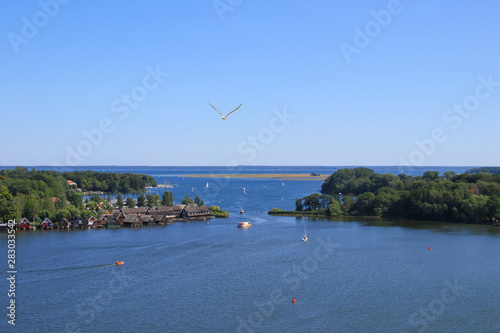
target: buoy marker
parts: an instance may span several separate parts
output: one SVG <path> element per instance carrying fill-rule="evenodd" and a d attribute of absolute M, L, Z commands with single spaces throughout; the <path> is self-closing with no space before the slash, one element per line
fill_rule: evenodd
<path fill-rule="evenodd" d="M 294 296 L 292 299 L 292 303 L 295 303 L 296 301 Z"/>
<path fill-rule="evenodd" d="M 429 245 L 429 250 L 431 250 L 431 247 Z"/>

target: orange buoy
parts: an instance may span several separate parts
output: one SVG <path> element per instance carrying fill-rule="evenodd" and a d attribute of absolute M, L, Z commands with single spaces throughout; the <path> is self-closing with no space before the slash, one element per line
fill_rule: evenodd
<path fill-rule="evenodd" d="M 296 299 L 295 301 L 295 297 L 292 298 L 292 303 L 295 303 Z"/>
<path fill-rule="evenodd" d="M 114 264 L 116 265 L 122 265 L 125 263 L 123 261 L 119 261 Z"/>
<path fill-rule="evenodd" d="M 431 247 L 429 247 L 429 250 L 431 250 Z"/>

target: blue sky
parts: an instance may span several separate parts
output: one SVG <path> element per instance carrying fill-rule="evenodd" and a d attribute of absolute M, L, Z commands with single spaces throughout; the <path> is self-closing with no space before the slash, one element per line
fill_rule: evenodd
<path fill-rule="evenodd" d="M 0 99 L 2 129 L 0 133 L 0 165 L 356 165 L 391 165 L 500 166 L 499 138 L 500 66 L 500 4 L 496 1 L 332 1 L 255 1 L 236 0 L 182 1 L 42 1 L 9 1 L 0 14 L 1 54 Z M 207 101 L 226 114 L 243 102 L 242 107 L 223 122 Z"/>

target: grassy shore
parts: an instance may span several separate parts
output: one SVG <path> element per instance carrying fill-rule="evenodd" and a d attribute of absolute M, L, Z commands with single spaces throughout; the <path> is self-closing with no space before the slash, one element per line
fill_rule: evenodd
<path fill-rule="evenodd" d="M 199 177 L 206 178 L 210 177 L 215 178 L 264 178 L 286 180 L 325 180 L 329 175 L 312 176 L 309 174 L 205 174 L 203 175 L 181 175 L 181 177 Z"/>

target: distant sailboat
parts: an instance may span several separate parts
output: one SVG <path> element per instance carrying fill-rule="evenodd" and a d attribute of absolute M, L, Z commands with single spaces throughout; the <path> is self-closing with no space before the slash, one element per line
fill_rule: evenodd
<path fill-rule="evenodd" d="M 282 184 L 283 187 L 285 185 L 283 181 Z"/>
<path fill-rule="evenodd" d="M 192 192 L 194 192 L 194 188 L 192 186 Z"/>
<path fill-rule="evenodd" d="M 210 187 L 209 186 L 209 183 L 207 181 L 206 188 Z"/>
<path fill-rule="evenodd" d="M 247 194 L 246 191 L 245 187 L 244 189 L 243 187 L 243 191 L 245 195 Z"/>

